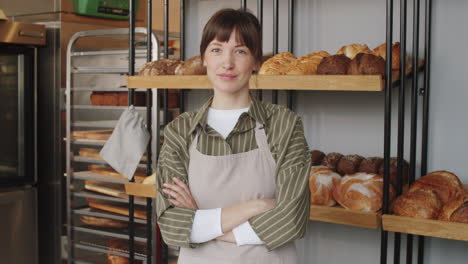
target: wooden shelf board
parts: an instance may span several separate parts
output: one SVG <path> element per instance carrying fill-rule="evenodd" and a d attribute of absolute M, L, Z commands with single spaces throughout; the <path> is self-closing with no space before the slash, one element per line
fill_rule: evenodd
<path fill-rule="evenodd" d="M 125 193 L 129 195 L 133 195 L 138 197 L 155 198 L 157 194 L 156 186 L 152 184 L 133 183 L 129 182 L 125 184 Z"/>
<path fill-rule="evenodd" d="M 434 237 L 457 240 L 468 241 L 468 224 L 435 220 L 420 219 L 409 217 L 390 215 L 382 215 L 382 221 L 383 229 L 388 231 L 418 235 Z"/>
<path fill-rule="evenodd" d="M 250 89 L 281 90 L 300 90 L 345 91 L 383 91 L 384 83 L 380 75 L 268 75 L 253 75 L 250 80 L 249 85 Z M 211 83 L 206 75 L 187 76 L 166 75 L 164 76 L 131 76 L 127 77 L 127 88 L 154 88 L 177 89 L 212 89 Z"/>
<path fill-rule="evenodd" d="M 368 212 L 354 211 L 346 209 L 340 206 L 334 206 L 332 207 L 316 205 L 311 205 L 310 212 L 310 220 L 333 223 L 338 224 L 354 226 L 367 228 L 376 229 L 380 226 L 381 220 L 381 212 Z"/>

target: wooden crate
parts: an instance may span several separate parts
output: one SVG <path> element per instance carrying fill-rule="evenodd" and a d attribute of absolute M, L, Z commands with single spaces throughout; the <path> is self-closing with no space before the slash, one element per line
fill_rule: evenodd
<path fill-rule="evenodd" d="M 334 206 L 332 207 L 316 205 L 311 205 L 310 214 L 310 220 L 333 223 L 338 224 L 354 226 L 375 229 L 379 228 L 381 221 L 381 212 L 368 212 L 354 211 L 346 209 L 340 206 Z"/>

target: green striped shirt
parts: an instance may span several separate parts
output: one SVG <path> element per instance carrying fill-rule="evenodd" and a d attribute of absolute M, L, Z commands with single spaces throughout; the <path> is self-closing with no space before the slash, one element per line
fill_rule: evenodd
<path fill-rule="evenodd" d="M 255 129 L 256 121 L 264 125 L 269 146 L 277 165 L 276 174 L 276 205 L 273 209 L 249 219 L 249 223 L 268 249 L 272 250 L 286 243 L 303 237 L 306 231 L 310 209 L 308 181 L 310 166 L 310 155 L 304 135 L 302 121 L 298 115 L 284 107 L 259 101 L 251 94 L 252 102 L 248 112 L 242 114 L 231 133 L 225 139 L 206 123 L 208 109 L 211 104 L 212 98 L 207 101 L 197 112 L 185 112 L 167 125 L 164 131 L 165 139 L 160 154 L 157 170 L 157 188 L 158 192 L 156 207 L 157 219 L 164 241 L 169 245 L 184 247 L 196 247 L 197 245 L 190 242 L 190 236 L 195 210 L 171 205 L 166 194 L 162 194 L 161 187 L 164 183 L 172 182 L 172 177 L 177 177 L 188 184 L 189 153 L 188 149 L 195 136 L 197 126 L 202 127 L 197 148 L 202 154 L 217 156 L 246 152 L 258 148 L 255 139 Z"/>

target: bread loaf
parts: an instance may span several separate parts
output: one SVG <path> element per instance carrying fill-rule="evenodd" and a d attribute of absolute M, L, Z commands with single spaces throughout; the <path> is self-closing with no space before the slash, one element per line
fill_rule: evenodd
<path fill-rule="evenodd" d="M 365 159 L 361 162 L 361 163 L 359 167 L 359 172 L 372 173 L 378 174 L 382 163 L 383 163 L 383 159 L 379 157 L 370 157 Z"/>
<path fill-rule="evenodd" d="M 316 166 L 320 165 L 325 156 L 325 154 L 321 151 L 317 150 L 313 150 L 309 153 L 311 153 L 311 164 L 312 166 Z"/>
<path fill-rule="evenodd" d="M 344 176 L 341 180 L 335 187 L 333 191 L 333 196 L 336 201 L 345 208 L 351 210 L 369 212 L 375 212 L 381 209 L 383 194 L 383 180 L 382 176 L 376 174 L 359 173 Z M 390 197 L 393 197 L 394 193 L 393 189 L 390 185 L 389 193 L 390 191 Z"/>
<path fill-rule="evenodd" d="M 332 194 L 333 188 L 340 180 L 341 176 L 335 172 L 328 168 L 324 166 L 315 166 L 311 168 L 311 172 L 309 178 L 309 186 L 311 193 L 311 204 L 318 205 L 332 206 L 336 204 Z"/>
<path fill-rule="evenodd" d="M 461 195 L 454 199 L 446 203 L 443 207 L 441 213 L 439 217 L 439 220 L 455 222 L 468 223 L 468 194 L 466 193 L 462 195 Z"/>
<path fill-rule="evenodd" d="M 80 215 L 80 219 L 84 224 L 94 226 L 110 228 L 121 228 L 128 227 L 127 223 L 126 222 L 110 219 L 96 217 L 84 215 Z"/>
<path fill-rule="evenodd" d="M 160 59 L 155 61 L 149 62 L 144 64 L 140 70 L 139 75 L 142 76 L 146 76 L 167 75 L 174 75 L 175 73 L 175 68 L 182 62 L 178 59 Z"/>
<path fill-rule="evenodd" d="M 376 75 L 378 74 L 383 76 L 385 73 L 385 61 L 382 57 L 371 54 L 358 53 L 350 63 L 348 70 L 348 74 L 353 75 Z"/>
<path fill-rule="evenodd" d="M 450 172 L 446 171 L 434 171 L 420 178 L 412 184 L 409 190 L 410 192 L 415 191 L 419 189 L 429 189 L 434 191 L 442 202 L 442 205 L 444 205 L 448 202 L 455 199 L 459 196 L 464 194 L 463 186 L 460 181 L 456 175 Z"/>
<path fill-rule="evenodd" d="M 346 45 L 342 47 L 338 50 L 336 54 L 343 54 L 349 58 L 352 59 L 354 59 L 356 55 L 360 53 L 364 53 L 371 54 L 372 52 L 367 45 L 363 44 L 349 44 L 351 45 Z"/>
<path fill-rule="evenodd" d="M 316 51 L 318 52 L 311 53 L 303 56 L 299 58 L 292 63 L 290 65 L 286 73 L 288 75 L 307 75 L 316 74 L 317 72 L 317 68 L 323 58 L 326 57 L 331 56 L 325 51 Z"/>
<path fill-rule="evenodd" d="M 335 171 L 337 171 L 336 170 L 338 163 L 343 156 L 342 154 L 335 152 L 333 152 L 328 154 L 322 159 L 321 165 L 325 166 Z"/>
<path fill-rule="evenodd" d="M 283 75 L 287 72 L 290 65 L 297 59 L 292 53 L 288 52 L 284 52 L 276 55 L 264 62 L 261 67 L 259 71 L 259 74 L 264 75 Z"/>
<path fill-rule="evenodd" d="M 393 70 L 397 70 L 400 69 L 400 44 L 399 42 L 395 42 L 392 46 L 392 68 Z M 373 52 L 374 55 L 382 57 L 385 61 L 386 59 L 386 43 L 383 43 L 374 49 Z"/>
<path fill-rule="evenodd" d="M 358 172 L 360 164 L 364 158 L 362 156 L 358 155 L 346 155 L 341 158 L 337 165 L 337 172 L 341 174 L 341 175 L 352 174 Z"/>
<path fill-rule="evenodd" d="M 332 75 L 347 74 L 349 66 L 351 59 L 350 59 L 346 56 L 342 54 L 340 55 L 335 55 L 327 57 L 324 57 L 321 61 L 317 69 L 317 74 L 327 74 Z"/>
<path fill-rule="evenodd" d="M 181 62 L 175 69 L 175 75 L 205 75 L 206 73 L 206 67 L 204 66 L 202 61 L 201 56 L 197 55 L 199 56 L 194 56 L 185 61 Z"/>
<path fill-rule="evenodd" d="M 395 215 L 412 217 L 416 218 L 425 219 L 436 219 L 440 212 L 442 205 L 441 201 L 433 190 L 421 188 L 412 192 L 408 192 L 400 196 L 396 199 L 392 205 L 393 212 Z"/>
<path fill-rule="evenodd" d="M 397 168 L 398 158 L 394 157 L 390 159 L 390 169 L 389 171 L 390 181 L 393 186 L 397 186 L 397 179 L 398 177 L 397 172 L 398 172 Z M 407 161 L 403 160 L 403 170 L 402 181 L 403 185 L 409 184 L 408 183 L 409 165 Z M 379 174 L 383 176 L 384 174 L 384 164 L 383 161 L 379 169 Z"/>
<path fill-rule="evenodd" d="M 109 242 L 109 251 L 119 252 L 128 251 L 128 244 L 116 239 L 110 239 Z M 126 257 L 121 256 L 112 254 L 111 253 L 107 253 L 107 264 L 129 264 L 130 262 L 128 258 Z M 142 260 L 135 260 L 134 264 L 142 264 Z M 136 246 L 140 246 L 137 243 Z"/>

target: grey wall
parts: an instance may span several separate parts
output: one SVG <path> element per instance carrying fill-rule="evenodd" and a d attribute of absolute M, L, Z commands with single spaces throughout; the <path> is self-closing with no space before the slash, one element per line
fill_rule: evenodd
<path fill-rule="evenodd" d="M 0 0 L 0 7 L 5 13 L 8 16 L 37 13 L 59 11 L 59 0 Z"/>
<path fill-rule="evenodd" d="M 431 81 L 428 171 L 445 169 L 456 173 L 464 183 L 468 183 L 466 157 L 468 126 L 465 113 L 467 109 L 465 102 L 468 98 L 468 84 L 467 67 L 464 62 L 468 61 L 468 55 L 463 49 L 468 43 L 468 39 L 464 25 L 468 25 L 468 18 L 465 14 L 468 9 L 468 1 L 451 0 L 449 1 L 433 1 L 433 16 Z M 337 151 L 346 154 L 358 153 L 365 156 L 376 155 L 383 156 L 383 93 L 355 92 L 328 92 L 308 91 L 295 94 L 295 109 L 303 118 L 306 135 L 310 148 L 317 148 L 326 152 Z M 354 43 L 367 43 L 371 49 L 385 41 L 385 1 L 361 0 L 346 1 L 332 0 L 297 0 L 296 5 L 295 30 L 295 54 L 299 56 L 321 49 L 334 53 L 343 45 Z M 297 242 L 302 263 L 334 264 L 339 263 L 378 263 L 380 254 L 380 231 L 316 222 L 309 222 L 307 237 Z M 202 29 L 211 14 L 223 7 L 240 7 L 239 1 L 188 1 L 188 43 L 197 43 L 188 47 L 187 56 L 198 54 L 198 46 Z M 441 239 L 426 238 L 425 263 L 431 264 L 442 263 L 466 263 L 468 243 Z M 271 21 L 272 1 L 264 1 L 264 51 L 272 51 L 272 36 Z M 288 1 L 281 1 L 280 7 L 284 10 L 280 16 L 280 28 L 281 34 L 279 46 L 280 51 L 287 50 L 287 18 L 285 10 Z M 188 97 L 188 109 L 198 108 L 208 95 L 208 91 L 190 91 Z M 393 104 L 392 155 L 396 155 L 396 105 Z M 396 3 L 394 38 L 398 37 L 398 7 Z M 390 235 L 389 260 L 393 259 L 393 236 Z M 249 0 L 247 6 L 256 14 L 256 1 Z M 412 8 L 408 9 L 410 27 L 408 35 L 411 36 L 411 20 Z M 409 144 L 406 144 L 405 156 L 408 160 Z M 280 93 L 280 103 L 284 103 L 284 93 Z M 406 122 L 406 134 L 409 135 L 409 123 Z M 393 97 L 396 102 L 396 89 Z"/>

